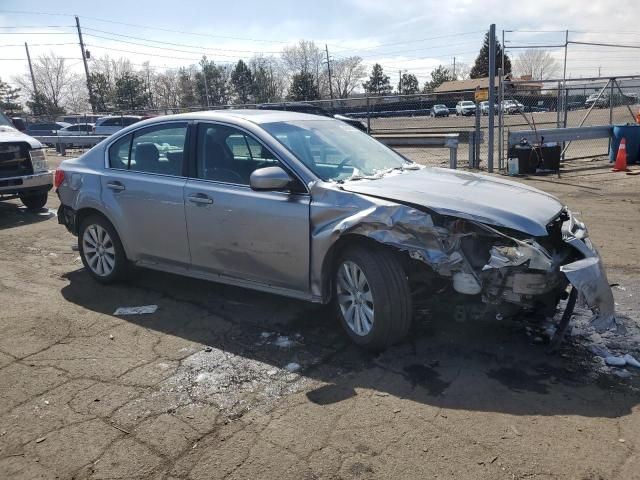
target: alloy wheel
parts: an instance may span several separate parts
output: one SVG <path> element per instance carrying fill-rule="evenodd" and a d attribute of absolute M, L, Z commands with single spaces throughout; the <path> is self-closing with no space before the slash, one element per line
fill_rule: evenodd
<path fill-rule="evenodd" d="M 337 300 L 342 314 L 348 326 L 352 332 L 359 336 L 365 336 L 370 333 L 374 322 L 374 306 L 372 293 L 369 284 L 365 275 L 361 268 L 355 263 L 351 261 L 345 261 L 339 266 L 337 277 Z"/>
<path fill-rule="evenodd" d="M 101 226 L 96 224 L 92 224 L 85 229 L 82 240 L 83 252 L 86 262 L 90 269 L 98 276 L 105 277 L 111 274 L 115 268 L 116 258 L 115 248 L 113 242 L 106 229 Z"/>

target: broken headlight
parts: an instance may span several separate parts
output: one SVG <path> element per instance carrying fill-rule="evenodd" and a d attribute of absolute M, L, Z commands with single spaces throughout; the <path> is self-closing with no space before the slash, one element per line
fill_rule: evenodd
<path fill-rule="evenodd" d="M 48 163 L 46 159 L 45 154 L 43 149 L 33 149 L 29 151 L 31 161 L 34 174 L 37 173 L 48 172 Z"/>

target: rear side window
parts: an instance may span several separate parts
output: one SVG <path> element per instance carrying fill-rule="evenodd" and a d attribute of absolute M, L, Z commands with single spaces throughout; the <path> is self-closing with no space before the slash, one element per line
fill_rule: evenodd
<path fill-rule="evenodd" d="M 129 134 L 118 140 L 109 147 L 109 164 L 110 168 L 123 169 L 127 169 L 129 161 L 132 134 Z"/>
<path fill-rule="evenodd" d="M 144 172 L 178 176 L 182 176 L 182 169 L 186 138 L 187 124 L 167 124 L 135 131 L 131 147 L 129 170 Z"/>
<path fill-rule="evenodd" d="M 135 118 L 130 118 L 124 117 L 122 123 L 124 126 L 128 126 L 133 124 L 139 121 L 139 119 Z"/>

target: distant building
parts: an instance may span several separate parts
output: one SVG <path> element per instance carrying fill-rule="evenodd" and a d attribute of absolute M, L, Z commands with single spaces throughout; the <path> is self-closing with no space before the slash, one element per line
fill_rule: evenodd
<path fill-rule="evenodd" d="M 435 89 L 435 93 L 442 94 L 453 94 L 474 91 L 477 89 L 489 89 L 489 77 L 482 78 L 451 81 L 445 82 Z M 543 87 L 543 82 L 532 81 L 530 76 L 519 78 L 512 78 L 509 74 L 503 78 L 506 80 L 512 80 L 517 83 L 512 83 L 508 84 L 508 89 L 510 93 L 516 93 L 526 95 L 538 95 Z M 495 77 L 495 87 L 497 88 L 499 84 L 499 77 Z"/>

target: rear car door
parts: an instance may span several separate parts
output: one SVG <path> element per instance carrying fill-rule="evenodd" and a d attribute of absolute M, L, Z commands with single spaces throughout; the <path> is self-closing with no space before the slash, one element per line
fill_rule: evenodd
<path fill-rule="evenodd" d="M 193 269 L 306 293 L 309 287 L 309 211 L 310 197 L 301 183 L 296 180 L 288 191 L 253 191 L 249 185 L 249 177 L 255 169 L 271 166 L 280 166 L 287 169 L 265 146 L 249 133 L 234 127 L 215 123 L 200 123 L 197 128 L 195 177 L 188 180 L 185 189 L 185 208 Z"/>
<path fill-rule="evenodd" d="M 183 171 L 187 149 L 187 122 L 168 122 L 139 129 L 119 138 L 108 147 L 108 166 L 102 178 L 102 199 L 110 214 L 132 260 L 154 263 L 165 263 L 186 269 L 191 264 L 185 224 L 184 195 L 185 178 Z"/>

